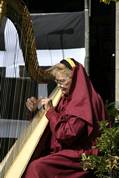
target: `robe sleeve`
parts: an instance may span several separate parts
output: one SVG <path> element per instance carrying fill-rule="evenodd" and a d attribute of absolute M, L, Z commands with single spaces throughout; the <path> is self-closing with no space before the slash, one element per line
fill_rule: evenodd
<path fill-rule="evenodd" d="M 58 113 L 54 110 L 56 109 L 51 108 L 53 109 L 48 110 L 48 113 L 47 111 L 46 116 L 50 123 L 50 127 L 52 132 L 55 136 L 58 141 L 61 142 L 68 142 L 69 140 L 73 142 L 73 140 L 75 140 L 82 132 L 85 127 L 85 121 L 84 121 L 80 118 L 76 116 L 69 115 L 65 115 L 65 114 L 61 116 L 62 115 Z"/>

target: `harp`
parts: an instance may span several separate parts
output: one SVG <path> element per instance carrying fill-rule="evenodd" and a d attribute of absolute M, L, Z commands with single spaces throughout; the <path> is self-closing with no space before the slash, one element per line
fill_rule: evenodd
<path fill-rule="evenodd" d="M 33 80 L 39 83 L 40 82 L 46 82 L 53 79 L 53 77 L 45 70 L 44 70 L 40 67 L 39 66 L 36 53 L 35 40 L 35 36 L 34 38 L 31 20 L 28 10 L 24 3 L 20 0 L 0 0 L 0 23 L 1 23 L 4 16 L 9 18 L 12 21 L 16 28 L 20 39 L 22 35 L 21 46 L 21 48 L 23 53 L 25 65 L 29 74 L 32 79 Z M 48 124 L 48 121 L 45 116 L 45 111 L 41 108 L 39 112 L 35 115 L 33 120 L 24 131 L 12 146 L 9 151 L 1 162 L 0 165 L 0 178 L 18 178 L 22 177 L 22 175 L 38 143 L 39 143 Z M 61 92 L 57 87 L 52 93 L 50 96 L 51 97 L 53 101 L 53 105 L 56 106 L 61 96 Z M 13 158 L 13 154 L 14 156 L 15 154 L 14 159 Z M 32 132 L 31 130 L 32 127 Z"/>

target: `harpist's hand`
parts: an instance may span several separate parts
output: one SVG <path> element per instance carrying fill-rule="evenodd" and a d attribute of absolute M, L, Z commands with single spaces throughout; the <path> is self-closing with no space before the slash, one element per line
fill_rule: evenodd
<path fill-rule="evenodd" d="M 43 100 L 42 98 L 40 102 L 44 109 L 47 111 L 51 108 L 53 108 L 52 100 L 48 98 L 43 98 Z"/>
<path fill-rule="evenodd" d="M 42 99 L 38 99 L 34 97 L 29 97 L 31 98 L 28 98 L 26 102 L 26 106 L 29 110 L 29 111 L 33 112 L 36 111 L 41 100 Z"/>

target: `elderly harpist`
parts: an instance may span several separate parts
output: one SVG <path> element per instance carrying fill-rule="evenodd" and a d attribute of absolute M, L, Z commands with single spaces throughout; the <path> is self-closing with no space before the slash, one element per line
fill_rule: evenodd
<path fill-rule="evenodd" d="M 98 135 L 99 137 L 99 121 L 106 118 L 106 114 L 104 105 L 102 100 L 99 94 L 95 90 L 83 66 L 72 58 L 68 58 L 61 61 L 53 67 L 52 67 L 50 72 L 55 76 L 55 80 L 62 91 L 62 96 L 56 108 L 53 107 L 52 102 L 49 98 L 37 99 L 33 97 L 27 99 L 26 106 L 30 111 L 34 111 L 39 102 L 43 105 L 46 112 L 46 116 L 49 121 L 50 129 L 52 133 L 50 150 L 50 154 L 46 156 L 40 158 L 31 162 L 28 167 L 25 174 L 25 178 L 86 178 L 88 177 L 93 178 L 88 171 L 84 171 L 80 166 L 80 157 L 82 153 L 91 154 L 98 154 L 98 149 L 95 148 L 95 142 Z"/>

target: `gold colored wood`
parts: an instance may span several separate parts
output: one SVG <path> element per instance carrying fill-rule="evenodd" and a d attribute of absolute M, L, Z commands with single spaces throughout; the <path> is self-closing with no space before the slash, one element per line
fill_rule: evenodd
<path fill-rule="evenodd" d="M 24 58 L 26 68 L 31 78 L 39 83 L 44 82 L 48 82 L 48 81 L 53 79 L 53 76 L 46 70 L 44 70 L 40 67 L 37 59 L 36 48 L 35 38 L 33 30 L 32 23 L 31 19 L 30 14 L 26 6 L 22 0 L 0 0 L 0 23 L 5 15 L 7 17 L 12 21 L 16 28 L 20 39 L 22 38 L 22 40 L 20 42 Z"/>
<path fill-rule="evenodd" d="M 31 18 L 29 12 L 27 8 L 22 0 L 0 0 L 0 24 L 4 16 L 8 17 L 13 23 L 15 26 L 19 35 L 20 40 L 22 36 L 21 45 L 21 47 L 23 54 L 26 68 L 31 78 L 39 83 L 43 82 L 47 82 L 50 80 L 55 79 L 51 76 L 47 70 L 44 70 L 39 66 L 37 58 L 36 50 L 35 39 L 33 31 Z M 25 131 L 15 143 L 6 156 L 0 164 L 0 178 L 20 178 L 22 175 L 33 153 L 43 134 L 45 130 L 48 123 L 44 110 L 41 110 L 41 111 L 37 113 L 32 122 L 29 126 Z M 51 98 L 53 101 L 53 105 L 56 106 L 58 102 L 61 97 L 61 92 L 58 88 L 52 93 Z"/>
<path fill-rule="evenodd" d="M 33 153 L 44 132 L 48 123 L 48 120 L 45 115 L 45 111 L 44 110 L 40 110 L 33 119 L 32 123 L 30 124 L 28 128 L 25 132 L 17 141 L 11 150 L 3 161 L 0 165 L 1 170 L 0 177 L 1 178 L 20 178 L 22 175 Z M 61 97 L 61 89 L 60 91 L 57 87 L 56 91 L 54 91 L 51 97 L 51 98 L 53 102 L 53 106 L 56 106 L 59 101 Z M 15 158 L 13 161 L 13 156 L 17 151 L 17 155 L 16 153 Z"/>

